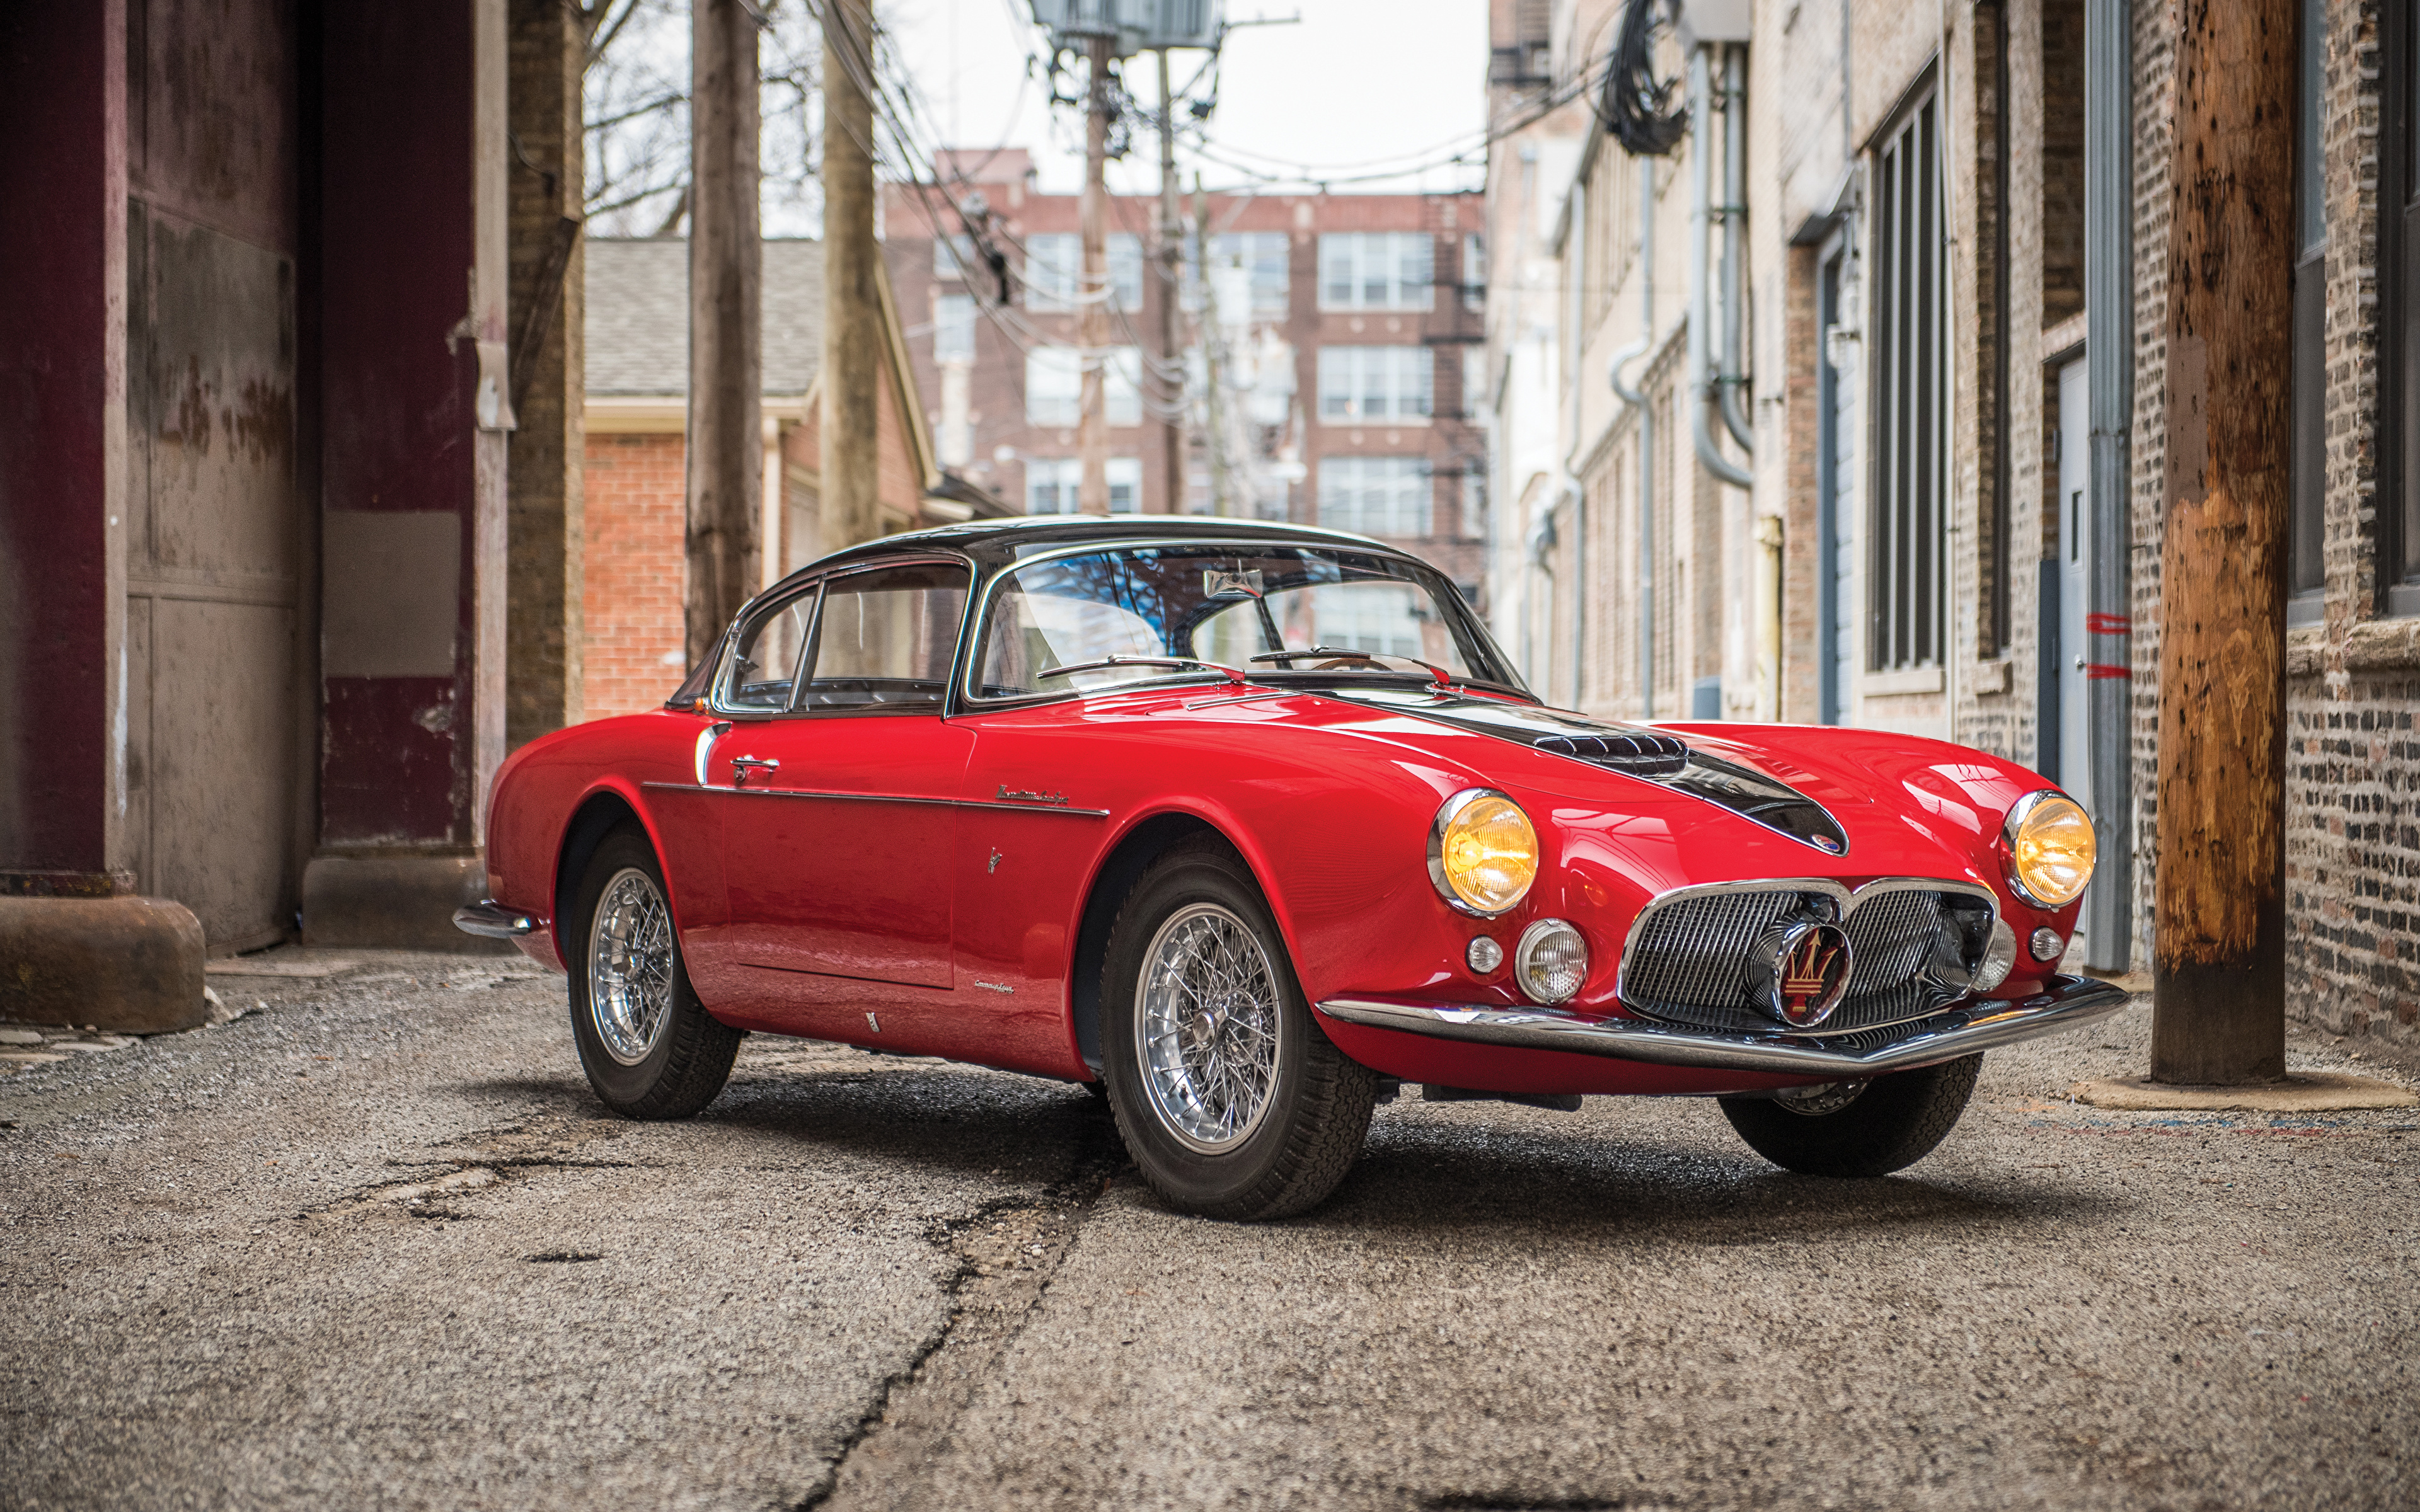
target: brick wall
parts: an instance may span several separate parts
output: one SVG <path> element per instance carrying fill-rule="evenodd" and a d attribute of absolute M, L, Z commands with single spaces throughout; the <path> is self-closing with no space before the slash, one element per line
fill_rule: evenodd
<path fill-rule="evenodd" d="M 685 499 L 683 436 L 676 434 L 588 434 L 585 444 L 584 713 L 590 719 L 654 709 L 677 686 L 685 672 L 683 608 Z"/>

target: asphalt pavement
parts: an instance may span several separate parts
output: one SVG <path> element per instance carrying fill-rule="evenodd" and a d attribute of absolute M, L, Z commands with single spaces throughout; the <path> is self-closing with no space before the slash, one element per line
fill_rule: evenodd
<path fill-rule="evenodd" d="M 1380 1109 L 1366 1157 L 1334 1199 L 1308 1218 L 1252 1227 L 1168 1213 L 1125 1166 L 1108 1119 L 1082 1089 L 1004 1073 L 753 1036 L 723 1097 L 692 1122 L 645 1126 L 604 1117 L 576 1068 L 559 980 L 513 961 L 356 952 L 332 976 L 211 978 L 236 1022 L 147 1041 L 55 1035 L 0 1054 L 0 1507 L 1121 1507 L 1125 1508 L 2420 1507 L 2420 1115 L 2115 1113 L 2069 1102 L 2072 1082 L 2143 1069 L 2148 1011 L 1988 1057 L 1975 1104 L 1939 1152 L 1892 1180 L 1843 1182 L 1782 1174 L 1746 1149 L 1711 1103 L 1589 1099 L 1581 1113 L 1404 1100 Z M 2293 1066 L 2378 1072 L 2351 1042 L 2296 1033 Z"/>

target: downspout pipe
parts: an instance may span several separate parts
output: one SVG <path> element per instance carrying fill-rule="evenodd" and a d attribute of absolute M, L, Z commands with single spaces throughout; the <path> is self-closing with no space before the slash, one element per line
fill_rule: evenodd
<path fill-rule="evenodd" d="M 1613 356 L 1607 380 L 1621 400 L 1637 410 L 1639 430 L 1637 479 L 1639 562 L 1638 579 L 1640 718 L 1654 717 L 1654 533 L 1652 471 L 1655 450 L 1653 410 L 1643 392 L 1625 381 L 1622 371 L 1629 362 L 1654 349 L 1654 208 L 1653 159 L 1638 158 L 1640 337 Z"/>
<path fill-rule="evenodd" d="M 1568 330 L 1572 332 L 1573 361 L 1569 370 L 1571 442 L 1563 462 L 1564 484 L 1573 510 L 1573 561 L 1571 576 L 1574 608 L 1570 707 L 1577 711 L 1584 704 L 1588 590 L 1588 530 L 1586 487 L 1576 473 L 1575 463 L 1582 441 L 1584 409 L 1579 360 L 1587 338 L 1583 326 L 1586 300 L 1588 187 L 1584 177 L 1575 181 L 1570 192 L 1565 266 L 1573 270 L 1568 295 Z"/>
<path fill-rule="evenodd" d="M 1746 104 L 1745 47 L 1734 44 L 1725 46 L 1723 96 L 1724 131 L 1723 240 L 1721 259 L 1723 350 L 1716 390 L 1721 415 L 1733 440 L 1743 451 L 1753 456 L 1755 442 L 1745 406 L 1745 252 Z"/>
<path fill-rule="evenodd" d="M 1700 464 L 1720 482 L 1746 490 L 1751 485 L 1750 474 L 1723 455 L 1709 424 L 1715 402 L 1710 348 L 1708 272 L 1713 161 L 1709 147 L 1711 130 L 1709 42 L 1692 50 L 1688 74 L 1692 170 L 1687 368 L 1692 440 Z"/>
<path fill-rule="evenodd" d="M 2124 972 L 2131 961 L 2134 841 L 2131 760 L 2132 722 L 2129 467 L 2133 393 L 2133 253 L 2131 237 L 2133 124 L 2131 6 L 2124 0 L 2086 0 L 2086 362 L 2091 561 L 2087 585 L 2088 709 L 2090 795 L 2102 861 L 2084 901 L 2086 965 L 2096 970 Z"/>

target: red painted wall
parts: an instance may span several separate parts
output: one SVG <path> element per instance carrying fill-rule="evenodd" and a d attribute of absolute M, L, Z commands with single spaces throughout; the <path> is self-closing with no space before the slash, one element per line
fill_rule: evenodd
<path fill-rule="evenodd" d="M 473 46 L 469 0 L 438 4 L 330 7 L 325 14 L 320 248 L 323 277 L 321 352 L 324 429 L 322 506 L 327 511 L 431 511 L 458 515 L 464 533 L 456 569 L 459 618 L 451 682 L 412 676 L 328 676 L 322 753 L 321 842 L 473 842 L 472 545 L 474 347 L 454 331 L 466 315 L 473 252 Z"/>
<path fill-rule="evenodd" d="M 115 799 L 111 560 L 116 548 L 107 491 L 124 391 L 123 279 L 126 208 L 124 0 L 4 7 L 0 14 L 0 869 L 101 872 L 109 866 L 106 817 Z"/>

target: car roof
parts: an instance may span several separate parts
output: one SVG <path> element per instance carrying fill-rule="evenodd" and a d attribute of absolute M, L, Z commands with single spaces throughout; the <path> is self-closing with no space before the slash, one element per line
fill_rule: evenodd
<path fill-rule="evenodd" d="M 892 555 L 944 550 L 967 555 L 986 570 L 1005 565 L 1033 548 L 1064 545 L 1199 540 L 1263 540 L 1354 548 L 1415 562 L 1419 559 L 1369 536 L 1291 523 L 1190 515 L 1119 515 L 1114 517 L 1045 516 L 978 519 L 887 536 L 831 553 L 797 570 L 783 580 L 818 575 L 838 566 L 876 562 Z"/>

